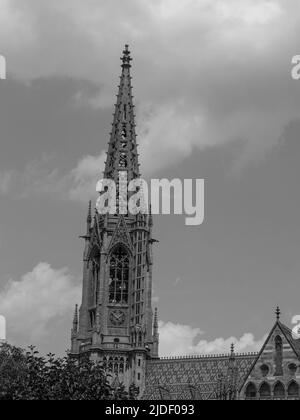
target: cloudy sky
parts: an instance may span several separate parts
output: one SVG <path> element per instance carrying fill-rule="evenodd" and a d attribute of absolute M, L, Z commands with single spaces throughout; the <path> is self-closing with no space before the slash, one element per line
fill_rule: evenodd
<path fill-rule="evenodd" d="M 102 169 L 120 71 L 120 56 L 125 42 L 130 44 L 134 61 L 132 70 L 143 175 L 149 178 L 205 178 L 205 223 L 199 227 L 186 227 L 182 216 L 156 216 L 155 235 L 160 242 L 155 251 L 154 293 L 161 320 L 161 354 L 226 353 L 234 340 L 239 351 L 257 350 L 272 325 L 276 305 L 281 305 L 284 321 L 291 327 L 292 316 L 299 314 L 300 272 L 300 197 L 299 170 L 300 150 L 300 83 L 291 78 L 291 58 L 299 53 L 300 5 L 298 0 L 112 0 L 0 0 L 0 53 L 6 57 L 8 78 L 0 83 L 0 311 L 7 319 L 9 341 L 24 346 L 33 343 L 44 352 L 52 351 L 61 354 L 68 348 L 74 304 L 80 301 L 83 244 L 78 237 L 84 232 L 88 198 L 97 198 L 94 189 Z"/>

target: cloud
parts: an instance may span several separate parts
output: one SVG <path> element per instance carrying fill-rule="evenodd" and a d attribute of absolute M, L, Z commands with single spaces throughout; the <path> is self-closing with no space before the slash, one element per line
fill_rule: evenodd
<path fill-rule="evenodd" d="M 14 174 L 13 171 L 8 171 L 0 173 L 0 194 L 6 194 L 10 191 L 13 181 Z"/>
<path fill-rule="evenodd" d="M 67 268 L 56 270 L 46 263 L 39 263 L 31 272 L 26 274 L 19 280 L 10 280 L 2 291 L 0 291 L 0 313 L 6 317 L 7 323 L 7 332 L 8 340 L 23 346 L 27 344 L 38 343 L 45 337 L 50 338 L 48 337 L 50 325 L 60 320 L 67 315 L 69 317 L 74 309 L 74 305 L 79 302 L 80 296 L 80 284 L 76 281 Z"/>
<path fill-rule="evenodd" d="M 183 280 L 179 277 L 177 278 L 176 278 L 174 282 L 174 286 L 178 286 L 178 285 L 183 283 Z"/>
<path fill-rule="evenodd" d="M 91 199 L 95 199 L 97 195 L 96 190 L 96 184 L 103 174 L 106 155 L 103 151 L 99 156 L 86 156 L 79 160 L 76 166 L 68 172 L 65 173 L 59 170 L 54 166 L 55 160 L 53 156 L 44 156 L 39 160 L 30 162 L 23 171 L 10 171 L 0 174 L 0 194 L 4 195 L 8 194 L 12 194 L 20 198 L 26 198 L 37 195 L 41 195 L 80 202 L 86 202 Z"/>
<path fill-rule="evenodd" d="M 2 48 L 9 51 L 15 51 L 21 49 L 26 45 L 26 47 L 35 44 L 36 35 L 33 28 L 35 27 L 32 17 L 32 14 L 27 12 L 23 9 L 14 6 L 14 2 L 10 0 L 0 0 L 0 36 L 2 41 Z"/>
<path fill-rule="evenodd" d="M 192 328 L 192 326 L 176 324 L 169 322 L 159 322 L 160 342 L 160 355 L 163 356 L 201 355 L 212 354 L 229 354 L 232 343 L 235 343 L 235 349 L 237 353 L 250 352 L 258 352 L 262 347 L 265 341 L 266 337 L 264 337 L 260 340 L 256 341 L 254 335 L 250 333 L 246 333 L 240 338 L 231 337 L 226 339 L 222 338 L 218 338 L 210 342 L 199 338 L 205 334 L 198 328 Z"/>
<path fill-rule="evenodd" d="M 73 200 L 78 201 L 86 201 L 87 197 L 91 198 L 96 196 L 96 185 L 99 179 L 103 177 L 104 166 L 106 158 L 106 153 L 102 152 L 99 156 L 87 156 L 81 159 L 78 163 L 76 167 L 72 170 L 70 174 L 70 178 L 72 185 L 68 193 L 69 197 Z"/>
<path fill-rule="evenodd" d="M 214 7 L 217 13 L 221 15 L 223 19 L 227 19 L 238 20 L 247 24 L 252 25 L 264 25 L 269 23 L 280 16 L 282 12 L 281 6 L 278 1 L 245 0 L 241 2 L 237 0 L 232 0 L 225 3 L 221 0 L 217 0 L 214 4 Z"/>
<path fill-rule="evenodd" d="M 189 156 L 197 143 L 199 134 L 203 123 L 201 116 L 195 115 L 189 115 L 181 114 L 175 104 L 164 106 L 155 109 L 148 109 L 142 108 L 140 112 L 140 118 L 138 118 L 140 125 L 140 151 L 142 168 L 145 174 L 152 174 L 170 164 L 170 155 L 173 163 Z"/>
<path fill-rule="evenodd" d="M 159 304 L 160 298 L 157 296 L 153 296 L 152 301 L 152 305 L 157 306 L 158 302 Z"/>
<path fill-rule="evenodd" d="M 67 75 L 74 78 L 89 80 L 101 87 L 97 95 L 87 99 L 78 95 L 76 100 L 85 106 L 111 108 L 116 89 L 119 66 L 119 53 L 125 42 L 129 42 L 132 46 L 134 61 L 133 71 L 137 110 L 137 121 L 143 174 L 150 175 L 208 148 L 240 143 L 235 168 L 240 168 L 251 162 L 258 162 L 277 144 L 287 124 L 298 116 L 300 98 L 290 75 L 291 57 L 298 52 L 298 43 L 300 27 L 300 6 L 297 0 L 286 1 L 282 0 L 213 0 L 135 0 L 107 2 L 100 0 L 65 0 L 61 2 L 42 2 L 35 0 L 23 2 L 3 1 L 8 21 L 4 29 L 8 54 L 7 61 L 11 72 L 20 78 L 33 79 L 40 77 Z M 77 168 L 72 172 L 76 185 L 70 188 L 71 197 L 77 199 L 82 197 L 89 174 L 79 175 L 83 168 Z M 9 44 L 20 15 L 26 36 L 22 38 L 24 42 L 17 51 Z M 83 157 L 83 161 L 93 164 L 103 158 L 89 155 L 88 160 Z"/>

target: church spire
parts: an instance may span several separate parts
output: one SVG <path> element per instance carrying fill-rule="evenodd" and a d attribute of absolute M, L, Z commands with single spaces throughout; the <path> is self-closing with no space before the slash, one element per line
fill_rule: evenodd
<path fill-rule="evenodd" d="M 120 172 L 127 172 L 127 176 L 128 182 L 140 176 L 139 169 L 137 148 L 135 126 L 135 120 L 130 69 L 132 60 L 129 46 L 126 45 L 121 59 L 122 63 L 121 67 L 122 69 L 118 94 L 116 103 L 112 128 L 104 174 L 104 178 L 114 180 L 117 184 Z"/>

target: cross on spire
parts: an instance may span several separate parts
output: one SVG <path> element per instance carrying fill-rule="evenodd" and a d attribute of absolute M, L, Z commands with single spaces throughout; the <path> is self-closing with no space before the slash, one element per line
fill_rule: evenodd
<path fill-rule="evenodd" d="M 279 306 L 278 306 L 275 313 L 276 314 L 276 318 L 278 322 L 279 321 L 281 316 L 281 311 Z"/>

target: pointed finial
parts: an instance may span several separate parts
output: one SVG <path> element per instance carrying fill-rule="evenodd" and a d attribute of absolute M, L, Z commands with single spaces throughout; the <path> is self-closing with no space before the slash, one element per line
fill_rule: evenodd
<path fill-rule="evenodd" d="M 280 320 L 281 312 L 280 308 L 281 307 L 277 306 L 276 313 L 275 311 L 277 321 L 279 321 Z"/>
<path fill-rule="evenodd" d="M 87 222 L 90 226 L 92 222 L 92 202 L 90 199 L 89 203 L 88 214 L 87 218 Z"/>
<path fill-rule="evenodd" d="M 158 308 L 155 308 L 154 321 L 154 333 L 157 334 L 158 332 Z"/>
<path fill-rule="evenodd" d="M 72 339 L 75 338 L 76 338 L 78 331 L 78 326 L 79 322 L 77 321 L 79 321 L 78 316 L 78 305 L 76 305 L 75 308 L 75 310 L 73 322 L 73 326 L 71 334 L 72 334 Z"/>
<path fill-rule="evenodd" d="M 153 219 L 152 210 L 152 206 L 150 203 L 149 210 L 149 225 L 151 229 L 153 226 Z"/>
<path fill-rule="evenodd" d="M 78 325 L 78 306 L 77 303 L 75 307 L 74 318 L 73 323 L 74 325 Z"/>
<path fill-rule="evenodd" d="M 123 64 L 122 65 L 123 68 L 130 68 L 131 66 L 130 61 L 131 63 L 132 59 L 130 55 L 129 45 L 127 43 L 123 52 L 123 57 L 121 59 Z"/>

